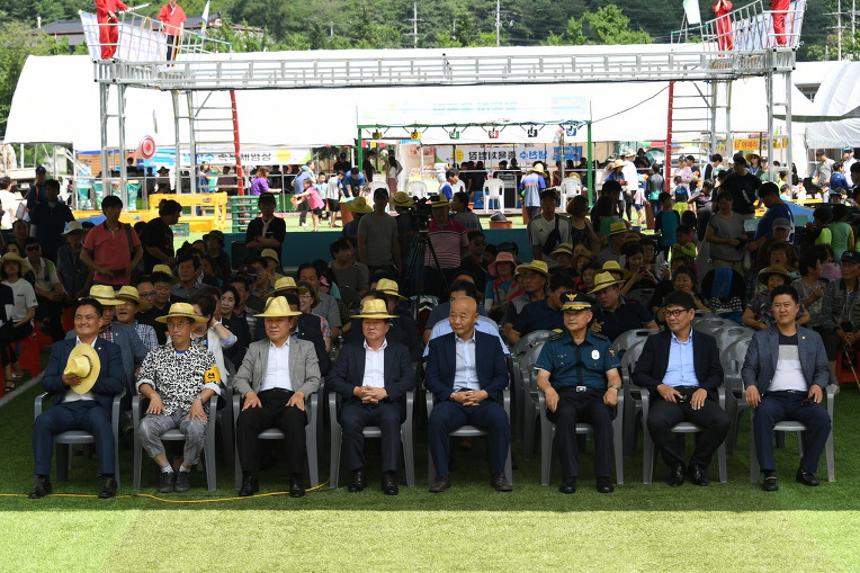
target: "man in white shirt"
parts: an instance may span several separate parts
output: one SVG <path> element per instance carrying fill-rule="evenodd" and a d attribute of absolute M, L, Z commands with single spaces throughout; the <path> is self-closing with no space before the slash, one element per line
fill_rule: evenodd
<path fill-rule="evenodd" d="M 385 338 L 391 326 L 389 321 L 398 318 L 388 313 L 385 301 L 372 299 L 364 303 L 360 314 L 352 317 L 362 319 L 363 344 L 351 343 L 344 345 L 326 381 L 328 389 L 339 394 L 343 401 L 340 418 L 342 426 L 347 466 L 353 475 L 348 490 L 354 493 L 366 488 L 363 428 L 369 425 L 379 426 L 382 433 L 382 491 L 387 495 L 398 495 L 396 475 L 400 465 L 400 426 L 405 417 L 405 394 L 415 387 L 415 367 L 411 364 L 408 347 Z"/>
<path fill-rule="evenodd" d="M 540 215 L 531 219 L 527 227 L 527 231 L 532 250 L 533 260 L 547 262 L 554 265 L 551 253 L 559 245 L 570 242 L 571 226 L 569 220 L 556 214 L 556 198 L 554 189 L 542 190 L 540 197 Z"/>
<path fill-rule="evenodd" d="M 290 478 L 290 497 L 301 497 L 305 494 L 302 478 L 306 463 L 305 430 L 308 420 L 305 410 L 305 399 L 319 388 L 321 375 L 313 343 L 293 337 L 300 312 L 291 309 L 285 297 L 270 297 L 263 313 L 255 316 L 265 319 L 266 338 L 250 345 L 240 368 L 230 383 L 234 392 L 243 397 L 242 409 L 237 421 L 236 440 L 239 457 L 243 472 L 243 481 L 239 496 L 254 495 L 260 489 L 256 475 L 260 468 L 259 433 L 274 426 L 285 434 L 288 470 Z"/>
<path fill-rule="evenodd" d="M 746 402 L 753 411 L 753 437 L 759 464 L 763 477 L 762 490 L 767 491 L 779 490 L 773 452 L 774 425 L 783 420 L 797 421 L 805 424 L 803 456 L 796 474 L 796 481 L 807 486 L 820 485 L 815 475 L 819 459 L 831 431 L 832 421 L 822 403 L 824 392 L 830 379 L 826 351 L 820 335 L 815 331 L 797 326 L 796 320 L 800 307 L 797 291 L 793 287 L 784 285 L 774 289 L 771 294 L 772 311 L 777 327 L 756 332 L 749 346 L 741 373 L 745 388 Z"/>
<path fill-rule="evenodd" d="M 632 150 L 628 150 L 625 154 L 625 158 L 623 162 L 622 171 L 622 176 L 624 180 L 625 207 L 628 220 L 632 223 L 632 208 L 635 202 L 635 196 L 639 188 L 639 179 L 637 169 L 633 161 L 637 154 Z"/>

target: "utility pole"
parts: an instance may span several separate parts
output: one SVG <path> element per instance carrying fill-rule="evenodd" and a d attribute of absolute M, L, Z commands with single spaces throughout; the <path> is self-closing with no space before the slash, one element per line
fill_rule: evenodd
<path fill-rule="evenodd" d="M 500 39 L 501 19 L 500 4 L 500 0 L 497 0 L 496 5 L 496 19 L 495 23 L 496 29 L 496 46 L 499 47 L 500 45 Z"/>
<path fill-rule="evenodd" d="M 333 23 L 334 22 L 330 21 L 330 38 L 333 38 Z"/>
<path fill-rule="evenodd" d="M 842 61 L 842 46 L 843 40 L 842 17 L 842 0 L 837 0 L 837 45 L 838 61 Z"/>
<path fill-rule="evenodd" d="M 413 25 L 413 30 L 411 34 L 410 34 L 413 38 L 413 48 L 417 48 L 418 36 L 418 27 L 417 6 L 417 2 L 413 2 L 413 17 L 411 21 Z"/>
<path fill-rule="evenodd" d="M 852 44 L 852 48 L 856 48 L 856 14 L 857 16 L 856 0 L 852 0 L 851 23 Z"/>

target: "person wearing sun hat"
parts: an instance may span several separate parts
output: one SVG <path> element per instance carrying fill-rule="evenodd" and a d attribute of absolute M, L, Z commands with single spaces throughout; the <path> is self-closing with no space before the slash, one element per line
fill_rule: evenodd
<path fill-rule="evenodd" d="M 327 389 L 340 395 L 342 399 L 341 416 L 346 464 L 352 475 L 349 492 L 358 492 L 366 487 L 363 428 L 369 425 L 380 427 L 382 432 L 382 490 L 387 495 L 398 495 L 397 475 L 401 451 L 400 426 L 406 415 L 405 395 L 415 387 L 415 372 L 408 349 L 404 345 L 388 339 L 390 324 L 398 316 L 390 314 L 385 301 L 372 298 L 363 303 L 360 313 L 351 318 L 361 319 L 362 342 L 344 344 L 326 382 Z"/>
<path fill-rule="evenodd" d="M 400 294 L 398 283 L 390 279 L 382 278 L 376 283 L 375 288 L 365 293 L 360 302 L 362 307 L 370 300 L 383 300 L 386 304 L 387 312 L 394 317 L 389 320 L 390 329 L 387 334 L 387 340 L 401 344 L 407 348 L 411 357 L 416 361 L 420 358 L 423 347 L 414 318 L 410 315 L 410 311 L 398 310 L 400 302 L 408 299 Z M 355 314 L 351 319 L 349 330 L 344 337 L 344 342 L 359 344 L 363 341 L 362 319 Z"/>
<path fill-rule="evenodd" d="M 210 397 L 222 394 L 222 376 L 212 352 L 200 345 L 192 344 L 192 326 L 206 320 L 194 311 L 194 307 L 188 303 L 173 303 L 166 315 L 156 318 L 159 322 L 167 325 L 168 341 L 150 352 L 142 364 L 137 378 L 136 389 L 148 402 L 146 414 L 140 422 L 138 430 L 144 449 L 160 468 L 159 493 L 184 492 L 190 490 L 190 470 L 198 462 L 203 448 L 207 425 L 216 413 L 207 411 Z M 176 428 L 185 436 L 182 462 L 177 473 L 168 461 L 161 438 L 162 434 Z"/>
<path fill-rule="evenodd" d="M 513 324 L 526 305 L 530 303 L 542 300 L 546 297 L 546 289 L 549 278 L 549 270 L 547 264 L 543 261 L 533 261 L 526 264 L 522 264 L 516 267 L 515 271 L 518 284 L 524 293 L 511 299 L 502 321 L 502 331 L 506 339 L 510 341 L 513 331 Z"/>
<path fill-rule="evenodd" d="M 515 345 L 522 337 L 536 331 L 545 330 L 554 330 L 563 328 L 563 318 L 559 311 L 566 294 L 574 290 L 574 284 L 570 273 L 564 270 L 557 270 L 550 274 L 546 298 L 530 303 L 524 307 L 517 317 L 507 335 L 508 340 Z"/>
<path fill-rule="evenodd" d="M 234 393 L 243 397 L 242 408 L 236 423 L 236 444 L 243 477 L 239 496 L 251 496 L 259 490 L 257 476 L 262 464 L 258 436 L 260 432 L 272 427 L 278 427 L 285 435 L 290 497 L 301 497 L 305 494 L 302 476 L 306 465 L 305 430 L 308 420 L 305 410 L 306 399 L 320 388 L 321 374 L 313 343 L 293 337 L 301 311 L 292 308 L 284 296 L 268 298 L 264 312 L 256 316 L 265 320 L 266 338 L 251 344 L 237 373 L 231 377 L 230 384 Z"/>
<path fill-rule="evenodd" d="M 447 287 L 453 282 L 454 277 L 462 262 L 461 253 L 468 248 L 468 237 L 466 229 L 459 223 L 451 219 L 449 215 L 449 201 L 443 196 L 435 196 L 431 203 L 431 220 L 428 231 L 428 238 L 435 252 L 435 259 L 430 248 L 425 249 L 424 264 L 424 286 L 425 294 L 433 294 L 443 301 L 448 299 Z"/>
<path fill-rule="evenodd" d="M 341 237 L 350 237 L 357 240 L 359 223 L 361 218 L 373 211 L 373 209 L 368 203 L 365 197 L 361 196 L 357 196 L 349 200 L 345 200 L 340 204 L 350 211 L 353 217 L 351 221 L 343 226 Z"/>
<path fill-rule="evenodd" d="M 51 493 L 50 475 L 54 436 L 66 431 L 82 430 L 93 434 L 96 452 L 99 460 L 99 498 L 114 497 L 117 489 L 114 438 L 110 420 L 113 398 L 125 389 L 125 376 L 119 347 L 99 337 L 103 306 L 94 298 L 83 298 L 76 302 L 74 314 L 75 329 L 71 333 L 71 338 L 55 343 L 51 348 L 51 353 L 41 381 L 43 390 L 54 395 L 54 405 L 38 416 L 33 427 L 32 441 L 35 461 L 33 487 L 29 494 L 30 499 L 39 498 Z"/>
<path fill-rule="evenodd" d="M 614 489 L 610 476 L 612 464 L 612 421 L 622 382 L 620 374 L 620 359 L 611 346 L 611 341 L 603 335 L 590 331 L 589 326 L 594 316 L 594 302 L 583 294 L 565 293 L 561 299 L 560 311 L 563 316 L 564 331 L 551 337 L 544 345 L 535 363 L 537 388 L 546 395 L 548 419 L 556 424 L 556 442 L 562 470 L 562 479 L 559 490 L 563 494 L 575 493 L 578 473 L 577 423 L 583 422 L 591 424 L 594 434 L 596 488 L 599 493 L 611 493 Z"/>
<path fill-rule="evenodd" d="M 592 331 L 603 335 L 612 340 L 628 330 L 643 328 L 653 330 L 658 328 L 651 313 L 640 302 L 624 300 L 621 291 L 621 285 L 623 281 L 616 279 L 610 272 L 604 271 L 595 275 L 594 286 L 588 293 L 596 298 L 599 304 L 594 313 L 594 319 L 591 325 Z"/>
<path fill-rule="evenodd" d="M 137 319 L 137 315 L 140 304 L 140 296 L 136 287 L 128 286 L 123 286 L 116 294 L 116 298 L 122 303 L 115 306 L 115 315 L 117 323 L 127 325 L 133 327 L 141 341 L 149 351 L 159 345 L 155 330 L 152 326 L 140 323 Z"/>
<path fill-rule="evenodd" d="M 597 257 L 598 264 L 602 264 L 610 260 L 621 262 L 622 252 L 623 246 L 626 240 L 629 230 L 626 224 L 622 221 L 614 221 L 610 224 L 609 239 L 608 244 L 599 251 Z"/>
<path fill-rule="evenodd" d="M 495 260 L 487 266 L 492 280 L 488 281 L 484 293 L 484 303 L 487 314 L 497 322 L 500 322 L 503 317 L 505 306 L 511 298 L 515 298 L 522 292 L 514 275 L 517 264 L 516 259 L 512 252 L 502 251 L 496 255 Z"/>
<path fill-rule="evenodd" d="M 36 314 L 38 303 L 35 291 L 32 284 L 22 276 L 29 268 L 27 261 L 14 252 L 7 252 L 0 259 L 0 276 L 3 280 L 2 298 L 6 310 L 3 340 L 0 346 L 0 354 L 5 371 L 6 390 L 11 392 L 24 378 L 14 346 L 15 342 L 26 339 L 33 332 L 33 319 Z"/>
<path fill-rule="evenodd" d="M 793 279 L 788 269 L 782 266 L 768 266 L 757 273 L 757 282 L 765 287 L 757 292 L 750 301 L 742 316 L 742 321 L 744 325 L 757 330 L 767 330 L 775 324 L 771 302 L 771 293 L 777 286 L 790 285 Z M 802 326 L 810 321 L 810 316 L 804 305 L 800 304 L 797 316 L 797 323 Z"/>

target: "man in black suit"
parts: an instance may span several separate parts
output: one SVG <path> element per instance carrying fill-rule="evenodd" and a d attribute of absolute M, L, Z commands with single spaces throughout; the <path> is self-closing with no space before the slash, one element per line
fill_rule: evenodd
<path fill-rule="evenodd" d="M 99 460 L 100 486 L 98 498 L 110 498 L 116 494 L 117 484 L 115 477 L 115 447 L 111 421 L 112 404 L 114 397 L 124 391 L 125 377 L 119 346 L 99 338 L 103 306 L 95 298 L 82 298 L 76 304 L 74 319 L 76 337 L 54 343 L 42 380 L 44 391 L 55 395 L 54 406 L 39 415 L 34 424 L 32 440 L 35 460 L 34 485 L 28 496 L 32 499 L 39 498 L 51 493 L 52 489 L 49 478 L 54 436 L 67 431 L 82 430 L 93 434 Z M 83 347 L 73 353 L 77 346 Z"/>
<path fill-rule="evenodd" d="M 503 406 L 503 391 L 508 383 L 508 373 L 502 347 L 497 337 L 477 331 L 474 326 L 478 319 L 477 304 L 472 297 L 462 297 L 452 301 L 449 317 L 453 332 L 430 341 L 425 384 L 437 401 L 428 420 L 428 440 L 437 475 L 429 491 L 437 494 L 450 488 L 449 471 L 449 433 L 467 424 L 475 426 L 487 432 L 491 472 L 491 485 L 498 491 L 511 491 L 512 487 L 503 473 L 511 439 L 511 430 L 509 420 Z"/>
<path fill-rule="evenodd" d="M 352 472 L 352 480 L 348 488 L 350 492 L 358 492 L 366 488 L 363 428 L 368 425 L 380 426 L 382 433 L 382 490 L 387 495 L 398 495 L 396 475 L 399 468 L 399 454 L 401 449 L 400 426 L 405 416 L 405 396 L 415 385 L 415 372 L 410 360 L 408 349 L 404 345 L 385 339 L 390 327 L 388 321 L 397 317 L 388 313 L 385 301 L 373 299 L 363 305 L 361 313 L 352 317 L 362 319 L 363 344 L 350 343 L 343 346 L 327 382 L 328 389 L 341 395 L 344 401 L 341 413 L 347 464 Z"/>
<path fill-rule="evenodd" d="M 647 423 L 651 436 L 671 469 L 668 485 L 676 487 L 682 485 L 686 474 L 692 483 L 703 486 L 707 484 L 706 469 L 714 452 L 725 439 L 729 426 L 729 419 L 717 402 L 717 390 L 724 380 L 716 341 L 710 336 L 699 332 L 693 333 L 691 324 L 695 314 L 695 305 L 691 295 L 676 290 L 665 297 L 666 319 L 669 330 L 651 336 L 647 339 L 633 374 L 633 383 L 651 391 L 652 404 Z M 676 437 L 670 430 L 679 422 L 691 422 L 703 430 L 697 437 L 695 448 L 686 469 L 678 448 Z"/>

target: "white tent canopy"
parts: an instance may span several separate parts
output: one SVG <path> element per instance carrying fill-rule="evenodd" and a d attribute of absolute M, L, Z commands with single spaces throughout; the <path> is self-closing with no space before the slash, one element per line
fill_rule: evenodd
<path fill-rule="evenodd" d="M 359 124 L 435 124 L 511 122 L 548 122 L 594 119 L 593 136 L 595 141 L 661 140 L 665 138 L 668 97 L 666 82 L 632 82 L 627 83 L 366 88 L 295 90 L 261 90 L 236 92 L 242 147 L 265 146 L 300 147 L 353 144 Z M 5 140 L 14 143 L 45 141 L 70 142 L 79 151 L 100 149 L 98 85 L 93 81 L 92 63 L 88 56 L 29 56 L 14 94 Z M 126 90 L 126 143 L 132 149 L 145 136 L 153 136 L 158 146 L 171 147 L 174 143 L 174 126 L 171 99 L 169 93 L 140 89 Z M 766 132 L 765 82 L 761 77 L 735 81 L 733 88 L 732 130 L 738 132 Z M 551 143 L 557 140 L 558 125 L 548 125 L 534 138 L 527 137 L 526 130 L 512 125 L 504 129 L 499 139 L 491 139 L 484 129 L 466 129 L 458 140 L 452 140 L 443 129 L 428 130 L 421 139 L 424 144 L 515 143 Z M 812 104 L 793 86 L 794 113 L 812 113 Z M 262 54 L 267 58 L 307 56 L 307 52 Z M 586 129 L 580 129 L 576 136 L 564 138 L 569 143 L 586 141 Z M 404 129 L 387 133 L 386 139 L 408 139 Z M 116 130 L 112 121 L 108 145 L 117 146 Z M 616 49 L 620 47 L 591 46 L 586 48 Z"/>
<path fill-rule="evenodd" d="M 845 62 L 833 73 L 824 78 L 815 99 L 815 115 L 835 117 L 839 117 L 849 114 L 856 116 L 838 121 L 827 121 L 808 124 L 806 132 L 806 143 L 811 148 L 839 148 L 845 146 L 860 147 L 860 117 L 856 117 L 860 102 L 860 62 Z"/>

